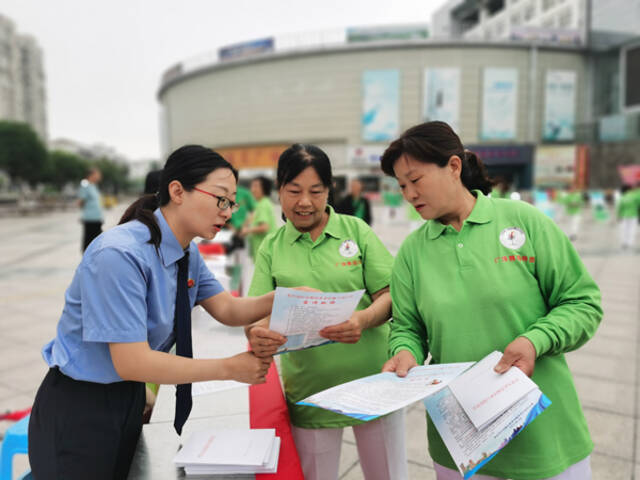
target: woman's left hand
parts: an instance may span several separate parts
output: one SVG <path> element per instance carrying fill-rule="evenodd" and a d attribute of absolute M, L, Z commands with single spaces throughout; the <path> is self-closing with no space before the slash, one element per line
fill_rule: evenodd
<path fill-rule="evenodd" d="M 534 346 L 528 338 L 524 337 L 518 337 L 507 346 L 502 357 L 494 369 L 498 373 L 505 373 L 511 366 L 515 366 L 521 369 L 527 376 L 531 377 L 534 371 L 537 354 Z"/>
<path fill-rule="evenodd" d="M 323 337 L 333 341 L 352 344 L 358 342 L 361 336 L 362 331 L 366 322 L 364 317 L 360 310 L 352 315 L 350 319 L 339 324 L 323 328 L 319 333 Z"/>

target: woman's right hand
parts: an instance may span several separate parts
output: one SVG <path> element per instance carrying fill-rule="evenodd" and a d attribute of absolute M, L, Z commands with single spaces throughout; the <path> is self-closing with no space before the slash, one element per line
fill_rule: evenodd
<path fill-rule="evenodd" d="M 383 365 L 382 372 L 395 372 L 400 377 L 404 377 L 408 374 L 409 370 L 417 365 L 416 359 L 414 357 L 408 350 L 401 350 Z"/>
<path fill-rule="evenodd" d="M 244 352 L 228 358 L 226 360 L 228 371 L 228 378 L 240 382 L 252 384 L 264 383 L 267 372 L 273 360 L 271 356 L 259 358 L 252 352 Z"/>
<path fill-rule="evenodd" d="M 263 326 L 255 325 L 246 328 L 245 332 L 251 346 L 252 351 L 258 358 L 272 357 L 277 351 L 277 349 L 287 341 L 286 337 Z"/>

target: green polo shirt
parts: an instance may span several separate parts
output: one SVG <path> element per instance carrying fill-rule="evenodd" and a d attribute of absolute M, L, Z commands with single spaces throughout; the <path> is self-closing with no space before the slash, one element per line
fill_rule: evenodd
<path fill-rule="evenodd" d="M 238 185 L 236 195 L 236 202 L 238 205 L 238 209 L 232 216 L 230 222 L 235 229 L 238 230 L 242 228 L 248 214 L 254 210 L 256 201 L 251 193 L 248 189 Z"/>
<path fill-rule="evenodd" d="M 566 213 L 571 216 L 575 215 L 581 212 L 583 205 L 584 201 L 582 192 L 578 191 L 573 192 L 569 192 L 563 195 L 560 199 L 560 203 L 564 204 Z"/>
<path fill-rule="evenodd" d="M 337 214 L 328 206 L 329 218 L 326 227 L 314 243 L 308 233 L 300 233 L 290 221 L 264 240 L 255 263 L 255 271 L 249 292 L 249 296 L 258 296 L 271 291 L 277 286 L 288 287 L 307 286 L 327 292 L 347 292 L 365 288 L 365 294 L 356 309 L 365 309 L 372 303 L 371 295 L 389 285 L 393 258 L 380 240 L 366 223 L 356 217 Z M 281 371 L 292 422 L 296 426 L 304 428 L 335 428 L 363 423 L 355 419 L 318 408 L 294 405 L 296 402 L 322 390 L 362 377 L 378 373 L 387 359 L 387 342 L 389 327 L 386 323 L 378 327 L 364 330 L 360 339 L 356 344 L 333 343 L 300 351 L 283 354 L 281 358 Z M 347 240 L 357 244 L 357 252 L 352 247 L 348 253 L 341 247 Z"/>
<path fill-rule="evenodd" d="M 619 202 L 617 212 L 619 218 L 633 218 L 638 216 L 638 211 L 640 208 L 640 188 L 638 188 L 629 190 L 622 195 Z"/>
<path fill-rule="evenodd" d="M 550 407 L 497 455 L 480 473 L 493 476 L 523 480 L 552 477 L 589 455 L 593 446 L 564 353 L 576 349 L 593 336 L 601 319 L 600 292 L 570 242 L 554 222 L 537 209 L 525 202 L 489 198 L 474 190 L 477 200 L 471 214 L 464 222 L 460 232 L 431 219 L 405 239 L 394 262 L 391 285 L 394 320 L 389 340 L 390 354 L 408 349 L 421 365 L 430 351 L 433 363 L 478 361 L 493 350 L 502 350 L 519 335 L 531 340 L 538 354 L 533 379 L 553 403 Z M 455 466 L 437 431 L 428 418 L 429 453 L 435 461 L 450 468 Z"/>
<path fill-rule="evenodd" d="M 263 241 L 269 233 L 273 232 L 276 228 L 276 221 L 272 202 L 268 197 L 264 197 L 256 203 L 251 226 L 257 226 L 261 224 L 266 224 L 269 226 L 269 230 L 264 233 L 254 233 L 249 235 L 250 253 L 252 258 L 255 260 L 258 251 Z"/>

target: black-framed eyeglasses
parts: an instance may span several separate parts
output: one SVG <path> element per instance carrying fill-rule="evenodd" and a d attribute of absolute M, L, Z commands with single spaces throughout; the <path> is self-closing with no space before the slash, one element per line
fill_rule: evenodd
<path fill-rule="evenodd" d="M 208 195 L 217 199 L 217 207 L 223 210 L 230 208 L 232 213 L 238 212 L 239 205 L 226 197 L 217 195 L 203 190 L 196 187 L 194 187 L 194 190 Z"/>

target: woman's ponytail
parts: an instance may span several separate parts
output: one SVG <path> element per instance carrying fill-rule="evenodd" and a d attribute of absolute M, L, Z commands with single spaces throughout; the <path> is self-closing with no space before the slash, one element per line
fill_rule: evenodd
<path fill-rule="evenodd" d="M 158 249 L 161 241 L 161 233 L 160 228 L 154 214 L 155 209 L 159 207 L 159 203 L 158 194 L 148 194 L 141 197 L 129 206 L 120 219 L 119 225 L 133 220 L 137 220 L 146 225 L 150 233 L 150 238 L 149 243 L 153 244 Z"/>
<path fill-rule="evenodd" d="M 494 182 L 489 177 L 486 168 L 480 159 L 472 151 L 464 150 L 463 166 L 461 176 L 461 181 L 466 188 L 471 191 L 476 189 L 479 190 L 486 195 L 491 192 Z"/>

